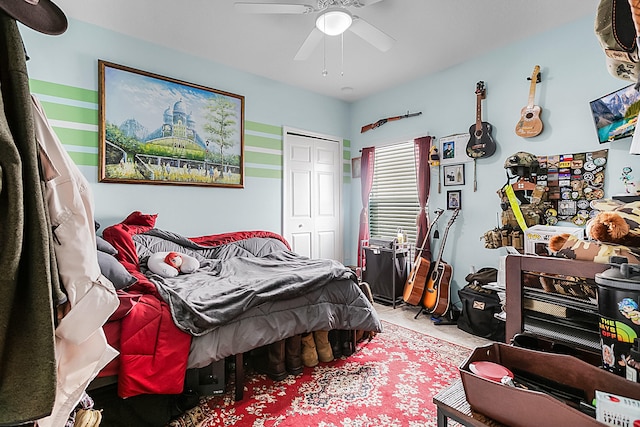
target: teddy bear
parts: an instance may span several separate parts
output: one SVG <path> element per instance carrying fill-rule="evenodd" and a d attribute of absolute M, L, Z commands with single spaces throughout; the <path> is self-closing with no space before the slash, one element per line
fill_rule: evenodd
<path fill-rule="evenodd" d="M 586 231 L 589 236 L 598 241 L 617 244 L 636 248 L 640 248 L 640 201 L 625 203 L 614 200 L 603 199 L 592 202 L 592 207 L 600 211 L 594 218 L 587 223 Z"/>
<path fill-rule="evenodd" d="M 166 278 L 176 277 L 180 274 L 187 274 L 192 273 L 200 267 L 199 261 L 195 258 L 186 254 L 173 251 L 169 252 L 157 252 L 151 255 L 148 260 L 147 263 L 148 268 L 154 273 Z"/>
<path fill-rule="evenodd" d="M 628 262 L 634 264 L 640 264 L 640 201 L 625 203 L 614 200 L 603 199 L 591 201 L 591 206 L 599 212 L 586 223 L 586 232 L 587 240 L 580 239 L 573 235 L 563 234 L 552 236 L 549 241 L 549 250 L 559 257 L 585 260 L 607 264 L 612 256 L 617 256 L 627 258 Z"/>
<path fill-rule="evenodd" d="M 591 205 L 595 210 L 599 211 L 595 216 L 587 222 L 585 230 L 587 237 L 598 242 L 620 245 L 635 248 L 640 248 L 640 201 L 625 203 L 616 200 L 606 199 L 592 201 Z M 549 242 L 549 248 L 555 253 L 564 246 L 569 236 L 567 233 L 554 236 L 552 236 Z"/>

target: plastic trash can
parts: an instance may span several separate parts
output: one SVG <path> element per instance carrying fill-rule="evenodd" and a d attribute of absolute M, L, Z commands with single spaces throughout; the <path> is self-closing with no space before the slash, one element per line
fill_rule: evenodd
<path fill-rule="evenodd" d="M 630 358 L 630 352 L 635 339 L 640 335 L 640 265 L 628 264 L 625 257 L 623 262 L 611 259 L 613 267 L 601 273 L 596 274 L 595 279 L 598 289 L 597 295 L 599 316 L 599 326 L 602 354 L 602 368 L 621 376 L 625 376 L 627 362 Z"/>

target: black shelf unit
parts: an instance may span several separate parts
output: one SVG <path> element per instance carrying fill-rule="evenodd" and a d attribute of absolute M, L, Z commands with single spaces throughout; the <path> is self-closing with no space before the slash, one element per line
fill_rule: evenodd
<path fill-rule="evenodd" d="M 403 302 L 403 292 L 405 283 L 408 276 L 411 262 L 412 248 L 411 244 L 407 243 L 399 244 L 395 238 L 387 244 L 382 245 L 370 244 L 370 241 L 364 241 L 362 245 L 363 257 L 365 261 L 365 266 L 363 270 L 363 281 L 368 283 L 372 292 L 374 301 L 386 305 L 390 305 L 395 309 L 397 305 Z"/>

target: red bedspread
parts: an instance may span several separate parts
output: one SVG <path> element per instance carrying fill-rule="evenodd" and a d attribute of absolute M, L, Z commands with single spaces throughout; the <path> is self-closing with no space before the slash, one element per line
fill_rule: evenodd
<path fill-rule="evenodd" d="M 120 397 L 129 397 L 141 394 L 178 394 L 182 392 L 189 350 L 192 337 L 178 329 L 173 322 L 168 306 L 160 297 L 154 284 L 140 272 L 137 254 L 132 236 L 149 230 L 154 227 L 157 215 L 149 215 L 135 211 L 120 223 L 106 228 L 103 232 L 103 238 L 112 244 L 118 251 L 117 258 L 129 272 L 138 278 L 138 282 L 125 291 L 118 291 L 121 306 L 111 317 L 104 328 L 109 344 L 120 351 L 120 356 L 101 372 L 101 376 L 118 374 L 118 393 Z M 278 234 L 266 231 L 244 231 L 189 238 L 194 242 L 204 246 L 215 246 L 254 237 L 271 237 L 279 239 L 289 247 L 285 239 Z"/>

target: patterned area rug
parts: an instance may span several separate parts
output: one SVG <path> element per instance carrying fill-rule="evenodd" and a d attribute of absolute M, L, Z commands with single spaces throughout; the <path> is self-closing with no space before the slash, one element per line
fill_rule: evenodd
<path fill-rule="evenodd" d="M 170 423 L 169 427 L 210 427 L 227 426 L 268 427 L 275 426 L 346 427 L 403 426 L 412 427 L 436 426 L 436 410 L 431 397 L 459 377 L 458 367 L 470 353 L 470 349 L 428 336 L 384 321 L 384 332 L 377 335 L 372 341 L 359 344 L 357 352 L 351 356 L 305 369 L 301 375 L 276 382 L 263 375 L 246 371 L 244 400 L 237 402 L 233 400 L 233 385 L 229 384 L 225 395 L 203 398 L 198 406 Z"/>

